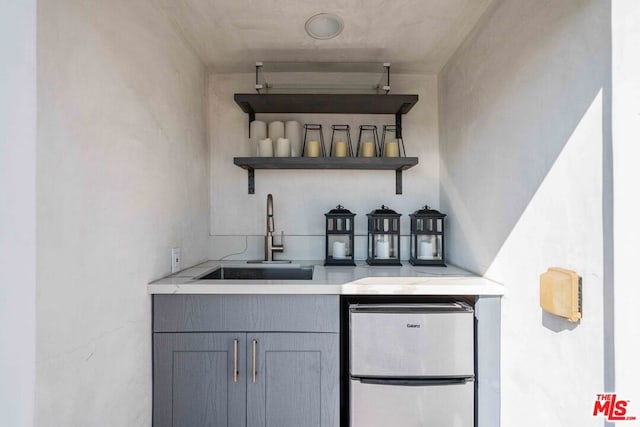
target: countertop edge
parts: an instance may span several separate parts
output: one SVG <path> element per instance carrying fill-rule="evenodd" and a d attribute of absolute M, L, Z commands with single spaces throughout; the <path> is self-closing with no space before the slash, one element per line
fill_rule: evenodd
<path fill-rule="evenodd" d="M 316 261 L 299 261 L 302 263 L 315 265 L 321 273 L 310 282 L 278 283 L 274 281 L 258 283 L 238 283 L 207 281 L 194 282 L 197 278 L 221 265 L 231 263 L 224 261 L 206 261 L 177 273 L 155 281 L 147 285 L 147 293 L 152 295 L 195 294 L 246 295 L 250 294 L 309 295 L 451 295 L 500 296 L 504 295 L 504 286 L 487 278 L 476 275 L 455 266 L 447 267 L 447 270 L 439 270 L 442 275 L 431 270 L 407 266 L 393 271 L 360 266 L 360 274 L 366 268 L 366 276 L 356 275 L 356 266 L 350 278 L 348 271 L 343 270 L 335 277 L 330 277 L 324 267 Z M 380 272 L 379 276 L 374 274 Z"/>
<path fill-rule="evenodd" d="M 421 285 L 415 286 L 411 289 L 407 289 L 402 285 L 394 285 L 378 286 L 374 288 L 363 289 L 346 285 L 321 285 L 311 286 L 289 285 L 196 285 L 147 285 L 147 292 L 151 295 L 207 294 L 230 295 L 266 295 L 270 294 L 289 295 L 455 295 L 464 296 L 468 295 L 483 296 L 504 296 L 504 290 L 494 287 L 472 286 L 474 287 L 452 285 L 445 287 L 437 287 Z"/>

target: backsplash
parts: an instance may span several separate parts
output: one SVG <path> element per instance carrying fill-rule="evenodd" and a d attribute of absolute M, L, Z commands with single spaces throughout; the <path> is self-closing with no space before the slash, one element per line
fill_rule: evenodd
<path fill-rule="evenodd" d="M 209 260 L 253 260 L 264 259 L 264 236 L 222 236 L 209 236 Z M 325 235 L 311 235 L 284 235 L 285 252 L 274 255 L 276 259 L 289 260 L 323 260 L 325 256 Z M 355 248 L 355 259 L 361 261 L 367 259 L 367 234 L 363 235 L 356 235 L 354 240 Z M 408 262 L 409 255 L 409 235 L 402 235 L 400 241 L 401 261 Z M 276 242 L 280 244 L 280 237 L 279 232 L 276 237 Z"/>

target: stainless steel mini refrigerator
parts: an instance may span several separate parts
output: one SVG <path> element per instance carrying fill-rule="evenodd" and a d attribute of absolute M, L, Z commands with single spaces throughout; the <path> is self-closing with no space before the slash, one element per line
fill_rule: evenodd
<path fill-rule="evenodd" d="M 355 427 L 474 427 L 474 333 L 473 308 L 462 302 L 446 303 L 412 304 L 353 304 L 349 306 L 350 341 L 350 426 Z"/>

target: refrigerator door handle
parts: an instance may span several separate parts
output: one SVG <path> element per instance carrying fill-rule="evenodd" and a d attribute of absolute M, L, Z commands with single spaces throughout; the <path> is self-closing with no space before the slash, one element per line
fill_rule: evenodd
<path fill-rule="evenodd" d="M 349 309 L 350 313 L 374 313 L 393 314 L 404 313 L 411 314 L 438 313 L 473 312 L 473 308 L 464 302 L 445 302 L 443 303 L 404 304 L 350 304 Z"/>
<path fill-rule="evenodd" d="M 464 384 L 468 382 L 473 381 L 473 377 L 462 377 L 460 378 L 430 378 L 426 379 L 414 378 L 413 379 L 401 378 L 353 378 L 359 380 L 362 384 L 381 385 L 404 386 L 428 386 L 449 385 Z"/>

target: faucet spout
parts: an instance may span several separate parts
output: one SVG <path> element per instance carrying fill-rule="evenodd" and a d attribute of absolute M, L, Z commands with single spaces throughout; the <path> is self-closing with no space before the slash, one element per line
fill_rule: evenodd
<path fill-rule="evenodd" d="M 267 234 L 272 233 L 275 231 L 274 221 L 273 214 L 273 198 L 271 194 L 267 194 Z"/>

